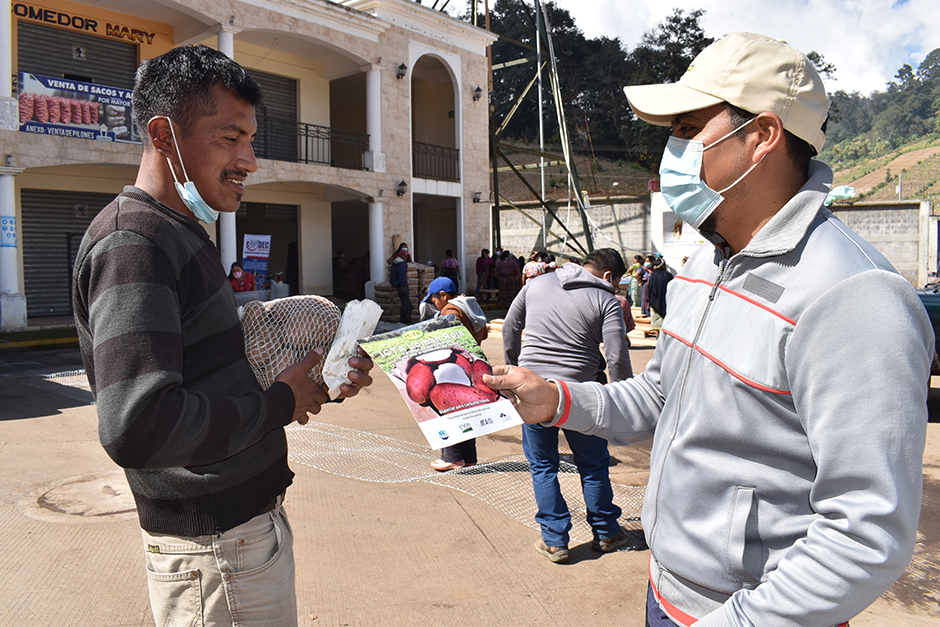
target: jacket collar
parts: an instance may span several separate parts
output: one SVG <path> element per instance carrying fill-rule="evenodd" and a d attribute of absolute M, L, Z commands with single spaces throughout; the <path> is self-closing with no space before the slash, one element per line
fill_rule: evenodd
<path fill-rule="evenodd" d="M 810 163 L 808 179 L 804 185 L 784 206 L 751 240 L 740 253 L 750 256 L 773 256 L 785 254 L 793 250 L 802 241 L 810 227 L 821 211 L 828 211 L 823 204 L 833 182 L 833 172 L 825 162 L 814 159 Z"/>
<path fill-rule="evenodd" d="M 762 257 L 775 256 L 785 254 L 795 249 L 805 236 L 811 224 L 821 212 L 828 212 L 823 203 L 831 188 L 833 180 L 833 172 L 825 162 L 814 159 L 810 162 L 808 179 L 801 189 L 773 216 L 738 254 L 743 256 Z M 720 234 L 703 230 L 700 234 L 714 244 L 717 250 L 718 259 L 730 257 L 730 249 Z"/>

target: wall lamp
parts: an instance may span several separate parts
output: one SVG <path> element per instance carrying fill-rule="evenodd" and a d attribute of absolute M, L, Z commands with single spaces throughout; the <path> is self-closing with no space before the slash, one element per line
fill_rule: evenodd
<path fill-rule="evenodd" d="M 480 192 L 474 192 L 473 195 L 472 199 L 473 203 L 478 203 L 482 202 L 482 193 Z"/>
<path fill-rule="evenodd" d="M 473 99 L 474 101 L 478 101 L 481 99 L 483 91 L 481 87 L 477 86 L 475 90 L 473 90 Z"/>
<path fill-rule="evenodd" d="M 397 73 L 396 75 L 399 80 L 404 78 L 406 75 L 408 67 L 404 62 L 397 68 Z"/>
<path fill-rule="evenodd" d="M 396 192 L 398 197 L 404 196 L 407 191 L 407 185 L 406 181 L 402 180 L 398 185 Z"/>

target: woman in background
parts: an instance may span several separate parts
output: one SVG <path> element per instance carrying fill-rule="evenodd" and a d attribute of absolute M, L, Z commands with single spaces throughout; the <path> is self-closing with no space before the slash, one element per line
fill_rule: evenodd
<path fill-rule="evenodd" d="M 498 276 L 499 286 L 498 301 L 501 308 L 507 313 L 511 303 L 522 287 L 521 272 L 521 267 L 513 257 L 510 251 L 505 250 L 495 264 L 495 268 Z"/>
<path fill-rule="evenodd" d="M 254 276 L 248 272 L 244 272 L 243 268 L 236 262 L 232 264 L 230 272 L 228 276 L 233 291 L 240 292 L 254 291 L 256 287 Z"/>

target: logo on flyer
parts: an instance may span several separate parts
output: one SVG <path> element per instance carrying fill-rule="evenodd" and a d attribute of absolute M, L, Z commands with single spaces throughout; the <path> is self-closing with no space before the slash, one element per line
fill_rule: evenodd
<path fill-rule="evenodd" d="M 462 423 L 459 425 L 459 429 L 460 427 L 462 433 L 467 433 L 472 431 L 473 427 L 468 423 Z"/>
<path fill-rule="evenodd" d="M 443 429 L 439 431 L 438 435 L 441 440 L 444 441 L 448 440 L 449 438 L 447 431 Z"/>

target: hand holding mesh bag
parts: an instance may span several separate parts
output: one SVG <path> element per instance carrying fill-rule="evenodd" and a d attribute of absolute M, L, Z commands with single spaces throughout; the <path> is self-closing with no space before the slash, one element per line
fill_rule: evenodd
<path fill-rule="evenodd" d="M 309 351 L 319 347 L 324 349 L 324 357 L 308 374 L 318 386 L 326 386 L 332 399 L 338 398 L 344 383 L 351 384 L 348 375 L 350 369 L 349 360 L 357 355 L 357 341 L 372 332 L 383 311 L 375 302 L 367 300 L 349 302 L 341 317 L 339 308 L 327 299 L 317 296 L 296 296 L 267 302 L 251 301 L 243 309 L 241 319 L 245 337 L 247 358 L 262 389 L 268 389 L 282 370 L 303 360 Z"/>
<path fill-rule="evenodd" d="M 317 296 L 295 296 L 266 302 L 252 301 L 245 305 L 241 318 L 246 344 L 246 357 L 262 389 L 268 389 L 282 370 L 303 360 L 307 353 L 317 347 L 322 347 L 327 353 L 333 342 L 341 317 L 340 309 L 327 299 Z M 321 361 L 309 374 L 317 385 L 323 385 Z"/>

